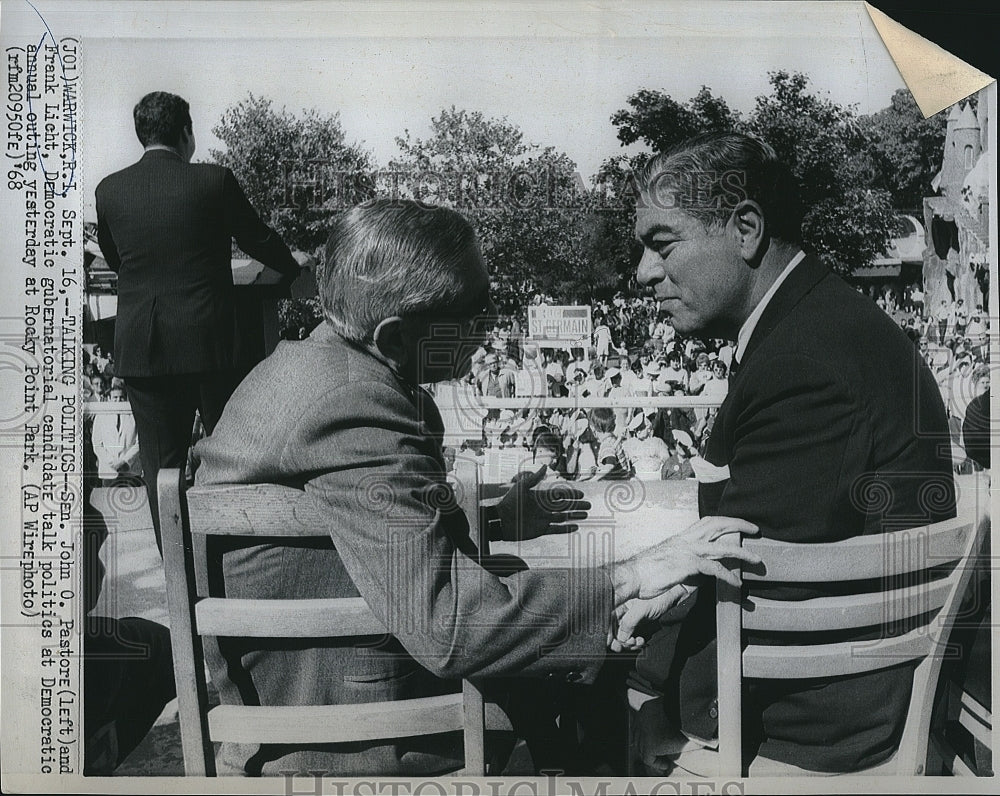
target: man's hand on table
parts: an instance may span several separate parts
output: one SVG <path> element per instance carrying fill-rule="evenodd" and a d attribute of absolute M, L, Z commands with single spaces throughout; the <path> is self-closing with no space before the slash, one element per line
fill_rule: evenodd
<path fill-rule="evenodd" d="M 592 504 L 584 499 L 584 493 L 563 482 L 535 489 L 545 475 L 546 467 L 542 466 L 536 473 L 522 473 L 515 477 L 513 485 L 495 507 L 500 521 L 500 539 L 504 541 L 520 541 L 534 539 L 547 534 L 562 534 L 574 532 L 578 527 L 574 522 L 585 519 Z"/>
<path fill-rule="evenodd" d="M 721 579 L 735 586 L 741 585 L 739 575 L 719 562 L 723 559 L 752 564 L 761 564 L 759 557 L 741 548 L 737 534 L 756 534 L 758 527 L 744 520 L 726 517 L 706 517 L 697 521 L 684 531 L 610 568 L 616 608 L 634 599 L 651 600 L 699 575 L 706 575 Z M 648 613 L 655 611 L 655 605 L 641 611 Z M 659 607 L 669 602 L 669 598 L 664 598 Z"/>

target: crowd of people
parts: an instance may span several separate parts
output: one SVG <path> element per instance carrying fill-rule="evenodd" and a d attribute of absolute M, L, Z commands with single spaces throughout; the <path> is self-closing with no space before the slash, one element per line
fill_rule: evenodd
<path fill-rule="evenodd" d="M 82 376 L 81 380 L 83 400 L 86 402 L 115 400 L 112 395 L 114 386 L 122 387 L 123 382 L 115 377 L 115 365 L 114 360 L 110 352 L 105 352 L 100 345 L 83 345 L 82 350 Z"/>
<path fill-rule="evenodd" d="M 591 409 L 564 410 L 546 409 L 519 412 L 504 410 L 484 422 L 484 444 L 487 450 L 521 450 L 524 454 L 518 457 L 517 468 L 520 472 L 536 471 L 544 465 L 546 469 L 542 480 L 577 480 L 638 478 L 642 481 L 694 477 L 693 463 L 701 456 L 693 438 L 686 428 L 689 420 L 684 409 L 622 409 L 596 407 Z M 620 418 L 624 413 L 627 418 L 623 423 Z"/>
<path fill-rule="evenodd" d="M 502 398 L 541 396 L 560 398 L 609 398 L 689 396 L 721 404 L 727 394 L 734 352 L 732 341 L 679 336 L 651 297 L 627 298 L 620 292 L 611 300 L 592 304 L 593 332 L 586 348 L 540 348 L 525 337 L 526 315 L 502 318 L 494 328 L 488 345 L 475 354 L 473 371 L 465 378 L 465 388 L 475 396 Z M 696 477 L 690 463 L 704 450 L 717 410 L 710 406 L 658 408 L 628 407 L 577 409 L 536 408 L 490 410 L 484 417 L 482 439 L 465 443 L 478 448 L 524 450 L 522 469 L 547 467 L 546 478 L 576 479 L 638 477 L 646 480 Z M 899 293 L 889 288 L 857 288 L 880 306 L 909 336 L 934 373 L 948 411 L 954 439 L 953 456 L 957 472 L 966 472 L 974 467 L 961 444 L 961 430 L 969 404 L 989 388 L 989 320 L 980 304 L 969 313 L 962 299 L 943 300 L 939 308 L 923 318 L 923 290 L 915 283 Z M 538 296 L 535 303 L 553 303 L 549 297 Z"/>
<path fill-rule="evenodd" d="M 500 319 L 487 346 L 475 354 L 473 372 L 466 377 L 467 388 L 476 395 L 501 398 L 537 396 L 580 398 L 691 396 L 721 404 L 726 395 L 734 351 L 732 341 L 679 336 L 650 297 L 627 297 L 619 291 L 611 300 L 592 304 L 593 332 L 588 346 L 568 349 L 539 348 L 525 338 L 526 314 Z M 524 467 L 548 465 L 548 477 L 574 479 L 637 477 L 646 479 L 695 477 L 689 461 L 704 448 L 716 411 L 713 407 L 621 408 L 608 409 L 536 409 L 491 411 L 484 418 L 482 444 L 485 448 L 524 449 Z M 968 311 L 963 299 L 943 300 L 923 318 L 923 291 L 915 283 L 899 293 L 889 288 L 857 288 L 880 306 L 912 339 L 936 376 L 955 434 L 954 459 L 960 472 L 973 466 L 960 445 L 960 432 L 969 404 L 989 387 L 989 319 L 980 304 Z M 83 392 L 86 401 L 124 401 L 123 383 L 113 376 L 114 364 L 110 354 L 95 346 L 83 349 Z M 602 453 L 601 434 L 614 440 L 615 463 Z M 540 295 L 534 302 L 552 302 Z"/>
<path fill-rule="evenodd" d="M 913 291 L 906 291 L 904 301 L 899 301 L 896 294 L 888 288 L 881 292 L 859 288 L 859 292 L 868 295 L 916 342 L 923 340 L 954 349 L 954 345 L 967 340 L 979 359 L 986 361 L 988 353 L 989 318 L 983 303 L 977 298 L 971 307 L 962 297 L 941 298 L 924 309 L 923 292 L 916 286 Z"/>
<path fill-rule="evenodd" d="M 952 454 L 957 473 L 969 472 L 975 466 L 962 443 L 962 429 L 973 401 L 987 401 L 990 382 L 989 358 L 990 354 L 990 320 L 981 302 L 969 309 L 962 297 L 941 298 L 921 316 L 919 306 L 898 306 L 890 295 L 876 297 L 877 303 L 894 319 L 913 341 L 933 373 L 946 408 L 953 441 Z"/>

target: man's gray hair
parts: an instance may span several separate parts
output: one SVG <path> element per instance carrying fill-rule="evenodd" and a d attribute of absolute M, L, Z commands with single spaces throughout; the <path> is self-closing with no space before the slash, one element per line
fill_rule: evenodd
<path fill-rule="evenodd" d="M 639 201 L 669 209 L 682 209 L 700 220 L 707 227 L 727 223 L 733 211 L 740 202 L 750 199 L 760 205 L 771 237 L 790 243 L 800 243 L 803 212 L 798 183 L 788 166 L 780 161 L 771 146 L 753 137 L 740 133 L 706 133 L 684 141 L 667 151 L 651 158 L 637 174 Z"/>
<path fill-rule="evenodd" d="M 369 342 L 376 327 L 384 318 L 445 310 L 455 305 L 469 287 L 470 263 L 480 255 L 474 231 L 468 221 L 454 210 L 397 199 L 374 199 L 352 208 L 335 221 L 326 245 L 324 264 L 319 279 L 319 294 L 326 319 L 345 337 L 356 342 Z"/>

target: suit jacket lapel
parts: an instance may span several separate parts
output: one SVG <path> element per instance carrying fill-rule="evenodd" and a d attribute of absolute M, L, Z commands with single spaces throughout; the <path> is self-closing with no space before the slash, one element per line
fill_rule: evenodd
<path fill-rule="evenodd" d="M 733 382 L 738 383 L 753 353 L 780 322 L 819 281 L 829 274 L 828 270 L 816 257 L 808 255 L 794 268 L 775 293 L 762 314 L 748 343 L 739 367 L 739 371 Z"/>
<path fill-rule="evenodd" d="M 728 465 L 732 453 L 726 440 L 729 415 L 733 410 L 734 400 L 738 403 L 739 397 L 734 394 L 744 378 L 755 351 L 775 328 L 814 286 L 830 272 L 815 256 L 807 256 L 796 266 L 777 290 L 765 309 L 749 341 L 736 374 L 731 381 L 727 396 L 720 408 L 706 446 L 705 459 L 716 466 Z M 714 513 L 725 487 L 726 481 L 699 485 L 699 503 L 702 516 Z"/>

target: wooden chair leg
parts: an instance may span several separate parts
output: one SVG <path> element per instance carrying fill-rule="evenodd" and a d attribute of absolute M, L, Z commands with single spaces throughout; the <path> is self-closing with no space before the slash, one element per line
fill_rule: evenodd
<path fill-rule="evenodd" d="M 575 702 L 576 694 L 572 688 L 567 688 L 561 695 L 559 710 L 559 736 L 564 752 L 566 773 L 570 773 L 574 768 L 579 751 L 579 726 L 577 706 Z"/>
<path fill-rule="evenodd" d="M 636 735 L 638 730 L 635 712 L 630 706 L 627 706 L 627 739 L 626 768 L 625 773 L 627 778 L 632 778 L 641 775 L 638 764 L 638 745 Z"/>
<path fill-rule="evenodd" d="M 462 686 L 463 693 L 464 729 L 464 745 L 465 761 L 464 774 L 468 776 L 485 776 L 486 772 L 485 751 L 485 707 L 483 695 L 475 685 L 464 679 Z"/>
<path fill-rule="evenodd" d="M 208 734 L 207 719 L 207 688 L 202 651 L 202 640 L 195 631 L 193 609 L 193 578 L 186 577 L 193 569 L 188 529 L 185 525 L 183 470 L 163 469 L 158 473 L 158 498 L 168 602 L 171 626 L 171 641 L 177 694 L 183 758 L 186 776 L 215 776 L 214 748 Z"/>

